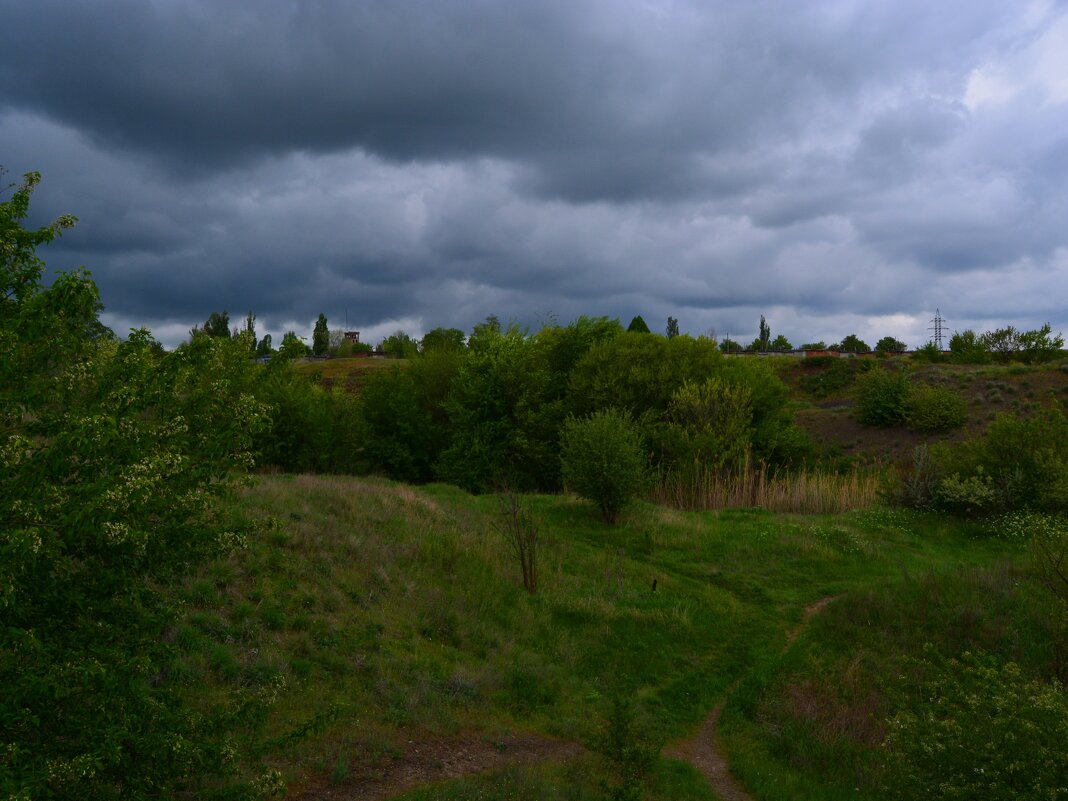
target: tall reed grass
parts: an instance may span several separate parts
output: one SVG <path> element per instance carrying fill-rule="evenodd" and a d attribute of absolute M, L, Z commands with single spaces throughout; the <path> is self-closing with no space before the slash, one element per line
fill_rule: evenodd
<path fill-rule="evenodd" d="M 844 512 L 873 507 L 879 502 L 880 475 L 876 472 L 856 470 L 846 474 L 817 469 L 805 469 L 790 473 L 774 473 L 764 463 L 756 467 L 747 462 L 734 472 L 717 470 L 700 465 L 664 472 L 655 483 L 650 497 L 654 502 L 684 510 L 706 510 L 735 507 L 762 507 L 774 512 L 805 513 L 811 514 Z"/>

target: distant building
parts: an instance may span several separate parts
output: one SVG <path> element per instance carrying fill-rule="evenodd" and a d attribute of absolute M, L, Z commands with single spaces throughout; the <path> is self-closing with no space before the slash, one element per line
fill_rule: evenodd
<path fill-rule="evenodd" d="M 360 331 L 346 331 L 344 334 L 344 341 L 352 344 L 356 344 L 360 342 Z"/>

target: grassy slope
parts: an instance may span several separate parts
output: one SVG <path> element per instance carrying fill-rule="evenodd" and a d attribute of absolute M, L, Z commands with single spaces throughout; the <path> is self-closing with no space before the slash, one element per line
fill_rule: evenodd
<path fill-rule="evenodd" d="M 874 591 L 894 593 L 907 576 L 952 573 L 1014 557 L 1014 546 L 968 538 L 966 529 L 948 522 L 882 510 L 839 516 L 796 517 L 741 510 L 689 515 L 647 505 L 636 507 L 614 530 L 604 527 L 587 505 L 566 497 L 532 498 L 544 539 L 539 595 L 526 595 L 503 538 L 492 529 L 496 502 L 440 485 L 419 489 L 377 480 L 301 476 L 262 478 L 238 500 L 241 511 L 275 521 L 246 551 L 190 580 L 184 591 L 192 615 L 177 636 L 185 655 L 179 674 L 192 687 L 230 679 L 254 685 L 280 671 L 290 684 L 270 723 L 277 742 L 273 755 L 298 786 L 321 777 L 357 782 L 381 771 L 413 738 L 470 735 L 491 738 L 518 731 L 539 732 L 592 744 L 601 730 L 609 699 L 616 694 L 635 698 L 637 727 L 652 741 L 671 740 L 693 730 L 734 680 L 746 677 L 740 702 L 728 708 L 730 743 L 749 782 L 782 757 L 766 751 L 767 733 L 746 725 L 786 644 L 785 632 L 798 621 L 805 603 L 829 594 L 845 594 L 843 601 Z M 560 767 L 514 772 L 482 781 L 486 798 L 590 798 L 603 764 L 591 756 L 582 770 Z M 661 762 L 653 798 L 708 798 L 693 772 Z"/>

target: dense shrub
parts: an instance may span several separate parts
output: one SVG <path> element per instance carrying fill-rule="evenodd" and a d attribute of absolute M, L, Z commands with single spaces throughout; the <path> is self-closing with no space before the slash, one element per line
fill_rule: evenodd
<path fill-rule="evenodd" d="M 903 421 L 905 412 L 905 402 L 909 392 L 909 380 L 907 374 L 902 371 L 891 371 L 880 366 L 862 373 L 857 380 L 857 399 L 859 418 L 866 425 L 885 427 L 895 425 Z"/>
<path fill-rule="evenodd" d="M 256 798 L 277 785 L 275 773 L 248 782 L 234 740 L 244 727 L 256 725 L 260 708 L 254 696 L 219 692 L 210 708 L 191 710 L 167 670 L 175 655 L 167 637 L 180 615 L 164 591 L 196 566 L 240 543 L 240 533 L 217 517 L 214 501 L 230 491 L 234 478 L 248 466 L 253 433 L 266 422 L 265 408 L 229 376 L 249 363 L 248 345 L 201 335 L 186 346 L 166 355 L 146 331 L 136 331 L 120 343 L 100 326 L 98 290 L 85 273 L 61 275 L 47 288 L 33 248 L 54 236 L 56 229 L 24 231 L 21 227 L 36 176 L 28 176 L 11 201 L 0 203 L 0 546 L 0 794 L 7 798 L 152 799 L 184 797 Z"/>
<path fill-rule="evenodd" d="M 949 388 L 918 384 L 910 387 L 903 402 L 903 417 L 909 428 L 919 431 L 927 432 L 946 431 L 962 427 L 967 422 L 967 405 L 965 400 L 956 392 Z"/>
<path fill-rule="evenodd" d="M 895 799 L 972 799 L 976 801 L 1012 799 L 1036 801 L 1063 797 L 1068 781 L 1068 695 L 1060 685 L 1027 678 L 1015 663 L 999 664 L 989 658 L 966 653 L 959 659 L 942 660 L 930 654 L 916 666 L 922 678 L 919 695 L 908 698 L 906 709 L 891 719 L 888 745 L 887 797 Z"/>
<path fill-rule="evenodd" d="M 902 490 L 901 497 L 912 505 L 928 504 L 954 513 L 985 514 L 1025 509 L 1055 513 L 1068 513 L 1068 422 L 1060 406 L 1054 402 L 1051 406 L 1031 410 L 1030 414 L 1020 417 L 1010 414 L 1000 414 L 982 435 L 953 446 L 932 447 L 929 457 L 918 461 L 903 479 L 903 486 L 915 488 L 916 492 Z"/>
<path fill-rule="evenodd" d="M 647 482 L 646 459 L 639 431 L 627 413 L 605 408 L 584 419 L 569 418 L 563 429 L 561 451 L 562 471 L 565 485 L 581 496 L 597 504 L 605 521 L 614 524 L 619 512 L 641 491 Z"/>

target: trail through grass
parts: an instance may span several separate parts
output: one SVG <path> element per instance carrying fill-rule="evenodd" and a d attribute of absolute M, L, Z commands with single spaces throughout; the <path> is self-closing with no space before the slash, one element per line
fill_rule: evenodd
<path fill-rule="evenodd" d="M 313 787 L 354 788 L 380 779 L 406 760 L 419 742 L 500 742 L 536 734 L 585 745 L 589 752 L 567 764 L 515 767 L 417 792 L 412 798 L 592 798 L 622 781 L 619 766 L 599 754 L 613 698 L 624 697 L 634 705 L 633 737 L 651 745 L 692 734 L 737 680 L 744 700 L 760 696 L 762 676 L 772 676 L 806 605 L 824 596 L 856 593 L 927 574 L 973 569 L 1015 556 L 1019 545 L 971 538 L 967 525 L 880 509 L 834 516 L 775 515 L 756 508 L 692 513 L 639 504 L 614 527 L 605 527 L 591 507 L 572 498 L 549 496 L 530 498 L 542 531 L 538 594 L 528 594 L 509 547 L 492 525 L 500 503 L 441 485 L 418 489 L 380 480 L 300 476 L 263 477 L 240 498 L 233 513 L 266 520 L 262 534 L 236 557 L 190 579 L 182 592 L 191 612 L 175 636 L 182 653 L 173 674 L 201 699 L 224 680 L 256 686 L 281 673 L 289 685 L 271 714 L 271 758 L 287 773 L 294 795 Z M 708 787 L 693 768 L 661 758 L 640 779 L 648 798 L 710 798 Z M 773 762 L 747 746 L 736 702 L 725 710 L 728 750 L 747 766 Z"/>

